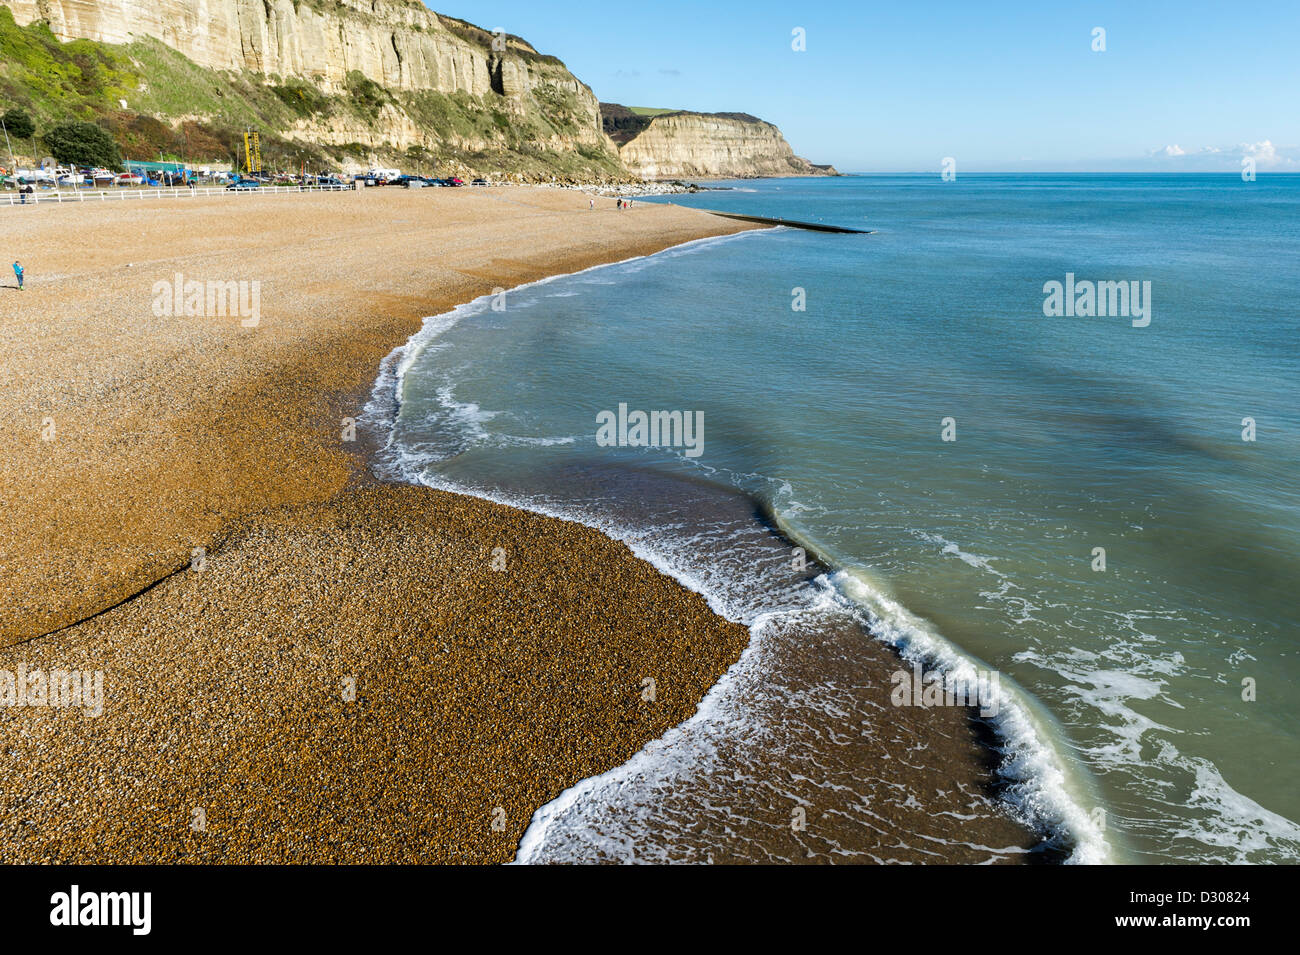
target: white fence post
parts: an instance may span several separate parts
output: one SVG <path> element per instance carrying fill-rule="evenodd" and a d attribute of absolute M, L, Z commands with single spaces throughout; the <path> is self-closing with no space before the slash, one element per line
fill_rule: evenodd
<path fill-rule="evenodd" d="M 348 186 L 281 186 L 273 185 L 257 189 L 235 189 L 206 187 L 180 190 L 159 188 L 155 190 L 143 187 L 116 187 L 105 189 L 92 188 L 89 192 L 103 202 L 109 200 L 127 200 L 134 194 L 143 202 L 151 194 L 160 199 L 169 197 L 181 199 L 187 192 L 190 198 L 225 195 L 231 193 L 265 194 L 276 195 L 295 193 L 334 192 L 348 191 Z M 78 189 L 70 196 L 65 197 L 62 190 L 56 189 L 52 193 L 43 195 L 33 194 L 29 200 L 21 193 L 0 196 L 0 204 L 16 205 L 28 203 L 38 205 L 43 202 L 57 202 L 61 204 L 66 200 L 84 203 L 86 199 L 86 189 Z"/>

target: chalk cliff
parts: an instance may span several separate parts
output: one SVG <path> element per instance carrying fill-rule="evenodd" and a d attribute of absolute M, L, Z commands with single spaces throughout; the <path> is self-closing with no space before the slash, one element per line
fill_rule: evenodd
<path fill-rule="evenodd" d="M 616 104 L 601 104 L 605 129 L 618 145 L 620 158 L 632 173 L 648 179 L 676 179 L 700 177 L 748 178 L 752 177 L 836 175 L 831 166 L 818 166 L 796 155 L 777 127 L 747 114 L 732 113 L 708 114 L 683 111 L 640 116 Z"/>
<path fill-rule="evenodd" d="M 300 136 L 335 142 L 358 141 L 404 149 L 414 145 L 428 146 L 418 110 L 409 109 L 401 94 L 437 93 L 471 97 L 506 115 L 540 114 L 552 121 L 551 146 L 586 146 L 589 153 L 609 152 L 610 165 L 617 166 L 613 148 L 601 130 L 598 101 L 589 88 L 569 72 L 558 58 L 543 55 L 517 36 L 495 35 L 465 22 L 434 13 L 418 0 L 2 0 L 20 25 L 43 20 L 60 40 L 85 39 L 119 46 L 150 36 L 179 52 L 202 68 L 259 75 L 272 82 L 303 81 L 330 95 L 353 89 L 358 74 L 394 96 L 376 108 L 376 122 L 368 130 L 337 116 L 298 123 Z M 470 150 L 488 145 L 491 135 L 463 135 L 457 145 Z"/>
<path fill-rule="evenodd" d="M 12 9 L 19 25 L 43 19 L 60 39 L 80 38 L 121 45 L 141 36 L 156 37 L 202 67 L 224 70 L 238 70 L 310 80 L 326 90 L 341 89 L 349 73 L 355 70 L 388 89 L 458 91 L 479 95 L 494 91 L 510 97 L 557 78 L 558 59 L 543 57 L 518 37 L 504 37 L 504 49 L 493 51 L 489 33 L 453 18 L 439 16 L 417 0 L 0 0 Z M 599 113 L 587 87 L 568 73 L 567 86 L 588 96 L 593 126 Z"/>
<path fill-rule="evenodd" d="M 0 61 L 0 91 L 9 83 L 9 103 L 29 110 L 44 123 L 91 116 L 114 131 L 129 157 L 178 152 L 169 137 L 196 159 L 195 150 L 232 155 L 245 127 L 260 129 L 274 165 L 297 164 L 304 148 L 313 161 L 363 163 L 381 156 L 408 165 L 565 179 L 735 177 L 834 174 L 797 156 L 775 126 L 744 114 L 662 113 L 653 117 L 605 104 L 557 58 L 542 54 L 518 36 L 493 34 L 466 22 L 433 12 L 419 0 L 0 0 L 20 28 L 39 23 L 24 42 L 29 49 L 74 39 L 98 44 L 86 69 L 86 52 L 44 53 L 46 67 Z M 174 135 L 149 124 L 154 118 L 170 125 Z"/>

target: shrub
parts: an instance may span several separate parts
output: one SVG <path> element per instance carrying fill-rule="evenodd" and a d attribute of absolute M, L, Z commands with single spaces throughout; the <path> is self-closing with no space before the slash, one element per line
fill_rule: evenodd
<path fill-rule="evenodd" d="M 272 92 L 298 117 L 309 118 L 317 114 L 328 113 L 330 108 L 329 98 L 315 87 L 302 83 L 291 83 L 271 86 Z"/>
<path fill-rule="evenodd" d="M 29 115 L 20 110 L 10 108 L 0 118 L 11 137 L 19 139 L 29 139 L 35 134 L 35 124 Z"/>
<path fill-rule="evenodd" d="M 102 166 L 110 168 L 120 168 L 122 161 L 121 153 L 116 142 L 108 131 L 93 123 L 83 122 L 70 122 L 54 127 L 42 137 L 46 146 L 58 162 L 83 166 Z"/>
<path fill-rule="evenodd" d="M 382 108 L 389 102 L 390 98 L 384 88 L 367 77 L 359 71 L 350 71 L 346 78 L 346 87 L 354 103 L 362 114 L 373 120 Z"/>

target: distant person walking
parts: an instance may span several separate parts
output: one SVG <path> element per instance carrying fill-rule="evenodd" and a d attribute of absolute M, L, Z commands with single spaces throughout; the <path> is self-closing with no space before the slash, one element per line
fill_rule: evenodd
<path fill-rule="evenodd" d="M 594 210 L 594 198 L 589 199 L 589 208 L 590 210 Z"/>
<path fill-rule="evenodd" d="M 13 262 L 13 267 L 18 283 L 18 288 L 21 292 L 24 287 L 24 280 L 25 270 L 18 261 Z"/>

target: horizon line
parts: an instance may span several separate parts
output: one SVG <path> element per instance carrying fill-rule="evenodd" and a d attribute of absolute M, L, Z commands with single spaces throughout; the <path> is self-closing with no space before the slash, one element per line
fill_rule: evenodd
<path fill-rule="evenodd" d="M 1007 169 L 1003 170 L 983 170 L 962 172 L 959 177 L 981 175 L 1158 175 L 1182 176 L 1187 175 L 1240 177 L 1240 171 L 1228 170 L 1153 170 L 1131 169 L 1105 170 L 1023 170 Z M 839 177 L 882 175 L 941 175 L 941 169 L 910 169 L 904 170 L 849 171 L 837 173 Z M 1300 175 L 1300 170 L 1290 171 L 1269 170 L 1255 172 L 1256 177 L 1267 175 L 1272 176 Z M 814 177 L 792 177 L 793 178 L 836 178 L 836 176 Z M 759 177 L 764 178 L 785 178 L 781 177 Z"/>

